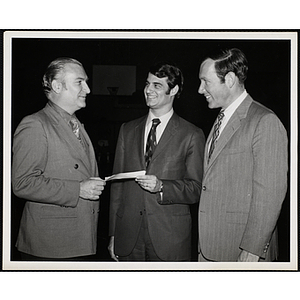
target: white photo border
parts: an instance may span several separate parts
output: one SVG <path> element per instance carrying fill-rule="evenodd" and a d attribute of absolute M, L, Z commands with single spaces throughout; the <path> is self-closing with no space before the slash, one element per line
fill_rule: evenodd
<path fill-rule="evenodd" d="M 45 271 L 50 270 L 57 271 L 62 270 L 91 271 L 144 271 L 251 271 L 293 271 L 298 270 L 298 178 L 298 158 L 297 154 L 298 138 L 298 68 L 298 36 L 296 31 L 271 31 L 267 32 L 259 31 L 210 31 L 204 32 L 196 31 L 83 31 L 6 31 L 4 35 L 3 84 L 3 197 L 3 218 L 2 269 L 14 271 L 29 270 Z M 141 39 L 202 39 L 247 40 L 289 40 L 291 47 L 291 74 L 290 89 L 291 93 L 290 112 L 290 209 L 290 262 L 254 263 L 203 263 L 195 262 L 183 263 L 143 263 L 89 262 L 26 262 L 10 260 L 11 246 L 11 148 L 11 113 L 12 85 L 11 81 L 12 75 L 12 38 L 48 38 L 113 39 Z"/>

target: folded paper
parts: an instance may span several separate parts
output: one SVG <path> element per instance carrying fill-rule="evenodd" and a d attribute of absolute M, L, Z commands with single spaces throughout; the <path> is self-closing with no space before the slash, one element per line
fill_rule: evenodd
<path fill-rule="evenodd" d="M 142 176 L 146 174 L 146 172 L 144 169 L 143 171 L 139 171 L 131 172 L 121 173 L 115 174 L 111 176 L 107 177 L 105 177 L 105 181 L 117 180 L 124 179 L 134 179 L 139 176 Z"/>

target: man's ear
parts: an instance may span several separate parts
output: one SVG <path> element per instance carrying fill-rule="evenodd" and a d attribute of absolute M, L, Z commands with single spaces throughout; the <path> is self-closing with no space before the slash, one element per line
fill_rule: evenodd
<path fill-rule="evenodd" d="M 234 72 L 228 72 L 225 76 L 225 81 L 226 85 L 230 88 L 232 88 L 236 82 L 237 78 Z"/>
<path fill-rule="evenodd" d="M 53 91 L 58 94 L 62 91 L 62 83 L 54 79 L 51 84 L 52 88 Z"/>
<path fill-rule="evenodd" d="M 175 86 L 175 87 L 170 90 L 170 94 L 171 96 L 175 96 L 177 93 L 179 89 L 178 85 Z"/>

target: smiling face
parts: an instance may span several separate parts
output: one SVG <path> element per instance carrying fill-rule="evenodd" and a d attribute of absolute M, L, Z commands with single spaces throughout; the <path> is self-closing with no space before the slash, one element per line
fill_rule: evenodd
<path fill-rule="evenodd" d="M 79 65 L 71 63 L 67 63 L 64 68 L 64 72 L 57 81 L 59 81 L 61 86 L 59 91 L 58 104 L 64 109 L 71 114 L 80 109 L 86 106 L 86 96 L 91 92 L 87 84 L 88 79 L 86 74 L 83 68 Z"/>
<path fill-rule="evenodd" d="M 202 64 L 200 68 L 199 76 L 200 82 L 201 80 L 200 86 L 198 92 L 206 97 L 208 103 L 208 107 L 212 109 L 213 108 L 226 108 L 230 104 L 231 100 L 230 90 L 226 82 L 221 83 L 220 79 L 217 75 L 214 64 L 214 61 L 211 59 L 206 59 Z"/>
<path fill-rule="evenodd" d="M 162 115 L 167 112 L 171 110 L 173 104 L 174 98 L 178 90 L 178 86 L 176 86 L 170 90 L 167 81 L 167 77 L 159 78 L 149 72 L 144 91 L 144 93 L 147 105 L 153 113 Z"/>

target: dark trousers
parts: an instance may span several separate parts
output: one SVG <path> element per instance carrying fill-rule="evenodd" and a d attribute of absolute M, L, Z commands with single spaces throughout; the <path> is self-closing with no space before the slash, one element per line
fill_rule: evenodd
<path fill-rule="evenodd" d="M 92 258 L 96 257 L 93 255 L 76 257 L 66 258 L 51 258 L 39 257 L 31 255 L 26 253 L 20 252 L 21 254 L 21 261 L 94 261 L 96 260 Z"/>
<path fill-rule="evenodd" d="M 129 256 L 119 257 L 119 261 L 162 261 L 156 254 L 149 235 L 147 223 L 145 213 L 144 214 L 144 215 L 142 223 L 138 237 L 136 244 L 133 250 Z"/>

